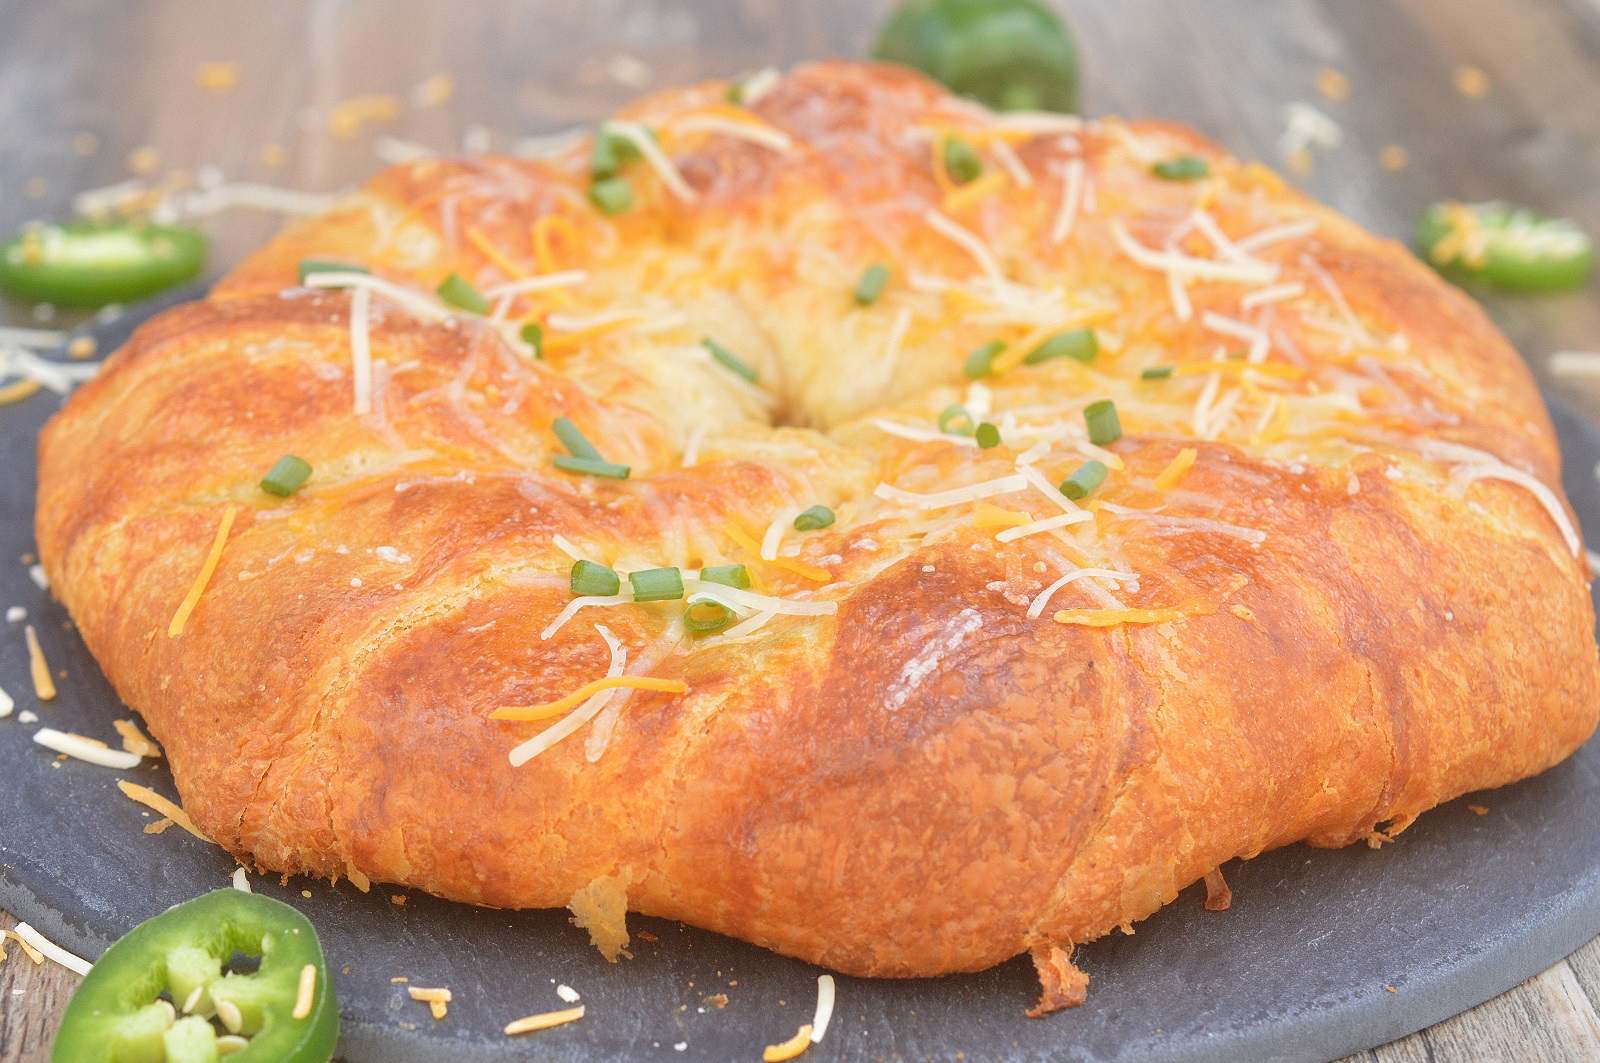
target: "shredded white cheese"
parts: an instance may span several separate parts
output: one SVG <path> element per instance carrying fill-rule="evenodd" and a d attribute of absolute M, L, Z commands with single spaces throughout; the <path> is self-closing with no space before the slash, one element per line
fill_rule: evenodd
<path fill-rule="evenodd" d="M 1560 351 L 1550 356 L 1548 363 L 1550 373 L 1561 376 L 1600 376 L 1600 353 L 1569 351 Z"/>
<path fill-rule="evenodd" d="M 1166 274 L 1169 299 L 1172 305 L 1175 318 L 1181 323 L 1186 323 L 1192 319 L 1193 313 L 1193 306 L 1188 294 L 1183 277 L 1180 273 L 1174 271 Z"/>
<path fill-rule="evenodd" d="M 1101 509 L 1129 520 L 1137 520 L 1161 528 L 1171 529 L 1176 532 L 1217 533 L 1241 539 L 1252 544 L 1259 544 L 1267 538 L 1264 532 L 1209 518 L 1169 516 L 1151 511 L 1141 510 L 1110 503 L 1102 503 Z"/>
<path fill-rule="evenodd" d="M 906 335 L 912 320 L 912 311 L 908 308 L 901 308 L 893 321 L 882 362 L 888 372 L 892 373 Z"/>
<path fill-rule="evenodd" d="M 924 220 L 937 232 L 959 245 L 971 255 L 985 274 L 996 280 L 1006 279 L 990 249 L 974 234 L 938 211 L 930 209 L 924 213 Z"/>
<path fill-rule="evenodd" d="M 724 632 L 724 637 L 729 639 L 741 637 L 752 634 L 762 628 L 774 617 L 779 614 L 777 609 L 767 609 L 738 624 Z M 1596 570 L 1600 570 L 1599 565 Z"/>
<path fill-rule="evenodd" d="M 837 611 L 837 601 L 800 601 L 773 597 L 750 591 L 702 581 L 692 577 L 685 577 L 686 590 L 696 595 L 715 599 L 740 612 L 773 610 L 776 614 L 804 616 L 834 615 Z"/>
<path fill-rule="evenodd" d="M 21 922 L 13 929 L 16 936 L 30 945 L 38 952 L 55 962 L 81 976 L 87 976 L 93 965 L 87 961 L 71 953 L 50 941 L 27 923 Z"/>
<path fill-rule="evenodd" d="M 1201 322 L 1204 327 L 1220 334 L 1244 340 L 1250 344 L 1247 358 L 1249 362 L 1258 364 L 1266 359 L 1270 353 L 1271 341 L 1267 333 L 1259 328 L 1218 314 L 1212 311 L 1205 311 L 1201 317 Z"/>
<path fill-rule="evenodd" d="M 138 766 L 142 759 L 140 755 L 122 750 L 114 750 L 92 739 L 46 727 L 40 729 L 33 734 L 33 741 L 47 748 L 83 761 L 112 769 L 125 770 Z"/>
<path fill-rule="evenodd" d="M 6 692 L 0 688 L 0 720 L 10 716 L 14 709 L 14 699 Z"/>
<path fill-rule="evenodd" d="M 761 544 L 760 555 L 763 560 L 772 561 L 776 559 L 782 537 L 786 529 L 803 510 L 799 507 L 790 507 L 780 511 L 766 529 Z"/>
<path fill-rule="evenodd" d="M 907 425 L 881 418 L 874 418 L 871 423 L 885 433 L 919 443 L 946 443 L 957 446 L 976 447 L 977 443 L 974 438 Z M 982 416 L 974 412 L 973 417 Z"/>
<path fill-rule="evenodd" d="M 552 538 L 553 545 L 576 561 L 592 560 L 569 540 L 560 534 L 555 534 Z"/>
<path fill-rule="evenodd" d="M 353 412 L 357 417 L 369 414 L 372 409 L 372 386 L 373 368 L 371 355 L 369 327 L 370 291 L 363 287 L 352 291 L 350 311 L 350 337 L 354 402 Z"/>
<path fill-rule="evenodd" d="M 483 292 L 486 298 L 492 299 L 572 286 L 586 282 L 590 276 L 586 270 L 575 269 L 539 275 L 486 288 Z"/>
<path fill-rule="evenodd" d="M 1305 237 L 1315 232 L 1319 224 L 1313 217 L 1300 220 L 1273 225 L 1235 241 L 1235 246 L 1249 255 L 1274 244 Z"/>
<path fill-rule="evenodd" d="M 943 508 L 980 500 L 1025 489 L 1029 482 L 1023 474 L 1015 474 L 963 487 L 932 493 L 920 493 L 903 490 L 886 483 L 879 483 L 874 491 L 876 497 L 913 508 L 927 510 Z"/>
<path fill-rule="evenodd" d="M 691 114 L 675 121 L 672 126 L 672 131 L 679 134 L 698 132 L 719 133 L 760 145 L 779 152 L 787 152 L 792 146 L 792 138 L 786 133 L 763 122 L 743 121 L 713 114 Z"/>
<path fill-rule="evenodd" d="M 827 1031 L 835 1005 L 836 987 L 834 978 L 829 974 L 823 974 L 818 977 L 818 998 L 811 1029 L 811 1043 L 820 1043 Z"/>
<path fill-rule="evenodd" d="M 1031 188 L 1033 184 L 1032 176 L 1010 145 L 1003 139 L 995 139 L 990 146 L 991 153 L 1013 182 L 1021 188 Z"/>
<path fill-rule="evenodd" d="M 1031 619 L 1038 619 L 1054 594 L 1062 588 L 1078 579 L 1092 577 L 1131 582 L 1138 580 L 1138 575 L 1109 569 L 1089 568 L 1075 568 L 1044 589 L 1029 605 L 1027 616 Z"/>
<path fill-rule="evenodd" d="M 541 640 L 548 640 L 574 615 L 582 608 L 589 606 L 604 607 L 632 603 L 634 594 L 631 585 L 624 585 L 617 595 L 605 596 L 579 596 L 572 599 L 540 635 Z"/>
<path fill-rule="evenodd" d="M 1132 237 L 1120 219 L 1113 219 L 1110 224 L 1111 231 L 1120 249 L 1135 262 L 1150 269 L 1162 272 L 1177 272 L 1189 279 L 1225 281 L 1256 285 L 1274 282 L 1280 272 L 1276 264 L 1249 261 L 1233 262 L 1197 258 L 1176 251 L 1158 251 L 1141 244 Z"/>
<path fill-rule="evenodd" d="M 768 65 L 740 83 L 740 96 L 742 105 L 747 108 L 754 107 L 758 101 L 769 93 L 776 87 L 782 76 L 777 68 Z"/>
<path fill-rule="evenodd" d="M 1043 111 L 1015 110 L 988 115 L 995 130 L 1030 134 L 1036 136 L 1056 133 L 1072 133 L 1080 131 L 1083 127 L 1082 119 L 1075 116 Z"/>
<path fill-rule="evenodd" d="M 552 725 L 509 751 L 509 762 L 514 767 L 519 767 L 578 730 L 602 711 L 618 691 L 613 688 L 596 693 Z M 596 624 L 595 629 L 605 641 L 612 656 L 606 675 L 610 679 L 622 676 L 626 664 L 627 651 L 607 627 Z"/>
<path fill-rule="evenodd" d="M 0 344 L 0 379 L 10 374 L 34 381 L 44 388 L 61 395 L 68 394 L 76 384 L 88 379 L 98 372 L 100 363 L 62 363 L 49 361 L 21 347 L 6 347 Z"/>
<path fill-rule="evenodd" d="M 997 533 L 996 540 L 1004 543 L 1028 536 L 1047 532 L 1092 520 L 1094 514 L 1081 510 L 1069 513 L 1063 513 L 1055 516 L 1034 521 L 1026 525 L 1009 528 Z"/>
<path fill-rule="evenodd" d="M 61 331 L 18 327 L 0 326 L 0 346 L 14 346 L 39 350 L 48 350 L 60 347 L 66 342 L 67 334 Z"/>
<path fill-rule="evenodd" d="M 252 890 L 250 886 L 247 872 L 245 868 L 241 866 L 235 869 L 232 876 L 232 887 L 237 890 L 250 894 Z"/>
<path fill-rule="evenodd" d="M 1305 293 L 1304 283 L 1297 281 L 1292 281 L 1260 288 L 1245 294 L 1240 300 L 1241 310 L 1248 311 L 1269 304 L 1299 297 Z"/>
<path fill-rule="evenodd" d="M 217 183 L 211 187 L 167 197 L 155 213 L 155 220 L 166 223 L 180 219 L 205 217 L 229 209 L 243 207 L 292 216 L 307 217 L 325 214 L 333 208 L 344 193 L 312 193 L 249 182 Z"/>
<path fill-rule="evenodd" d="M 1583 553 L 1582 541 L 1555 493 L 1540 480 L 1527 472 L 1509 465 L 1490 453 L 1467 446 L 1441 440 L 1419 439 L 1417 448 L 1427 457 L 1455 465 L 1450 474 L 1451 489 L 1462 493 L 1471 482 L 1482 479 L 1497 479 L 1515 484 L 1528 490 L 1547 511 L 1558 528 L 1575 558 Z"/>
<path fill-rule="evenodd" d="M 619 136 L 629 140 L 638 150 L 643 158 L 656 172 L 671 194 L 682 202 L 693 203 L 698 197 L 685 180 L 675 164 L 665 154 L 655 140 L 641 123 L 618 120 L 609 120 L 601 124 L 601 133 Z"/>
<path fill-rule="evenodd" d="M 1073 501 L 1069 499 L 1034 466 L 1018 464 L 1018 475 L 1039 494 L 1068 514 L 1073 514 L 1083 512 Z"/>
<path fill-rule="evenodd" d="M 364 289 L 387 298 L 422 322 L 438 322 L 452 316 L 452 312 L 440 303 L 420 293 L 368 274 L 338 271 L 311 273 L 305 278 L 304 287 L 330 289 L 349 288 Z"/>

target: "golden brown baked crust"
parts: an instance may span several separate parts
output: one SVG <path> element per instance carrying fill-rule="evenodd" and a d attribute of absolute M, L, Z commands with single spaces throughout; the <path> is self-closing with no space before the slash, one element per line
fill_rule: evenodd
<path fill-rule="evenodd" d="M 1111 122 L 1022 134 L 899 69 L 838 62 L 801 67 L 743 113 L 720 106 L 720 84 L 658 94 L 627 114 L 655 126 L 694 198 L 682 203 L 645 162 L 628 167 L 639 205 L 613 220 L 585 204 L 586 147 L 548 161 L 430 160 L 387 171 L 331 215 L 285 233 L 197 302 L 154 319 L 52 421 L 41 440 L 38 539 L 45 568 L 107 675 L 167 749 L 187 810 L 213 839 L 265 869 L 383 879 L 469 902 L 510 907 L 616 904 L 710 928 L 857 975 L 911 976 L 980 969 L 1032 949 L 1054 1005 L 1082 999 L 1070 948 L 1143 918 L 1223 862 L 1303 839 L 1324 847 L 1392 836 L 1437 802 L 1544 770 L 1589 737 L 1600 705 L 1585 563 L 1563 538 L 1564 499 L 1547 508 L 1507 467 L 1559 491 L 1557 446 L 1529 374 L 1477 307 L 1409 256 L 1173 124 Z M 512 316 L 546 321 L 547 358 L 536 362 L 476 317 L 424 322 L 373 296 L 374 412 L 352 414 L 351 294 L 294 287 L 304 257 L 347 258 L 425 294 L 453 271 L 486 288 L 519 273 L 583 268 L 585 283 L 516 301 Z M 749 563 L 765 595 L 838 604 L 834 616 L 779 616 L 744 639 L 684 637 L 677 603 L 589 608 L 541 639 L 571 597 L 558 536 L 621 568 Z M 1032 487 L 941 510 L 914 510 L 879 484 L 923 494 L 1018 474 L 1018 456 L 1056 483 L 1096 451 L 1080 438 L 1084 403 L 1113 396 L 1127 431 L 1084 523 L 1001 543 L 980 504 L 1045 519 L 1062 511 Z M 686 681 L 687 695 L 633 691 L 581 731 L 518 768 L 507 752 L 547 725 L 489 720 L 494 708 L 550 701 L 606 673 L 612 658 L 598 624 L 628 650 L 628 672 Z M 961 371 L 966 352 L 992 338 L 1020 345 L 1038 322 L 1099 327 L 1100 357 L 1018 366 L 972 389 Z M 931 431 L 940 409 L 989 402 L 1006 440 L 991 451 L 888 434 L 874 416 Z M 621 484 L 553 470 L 551 419 L 565 414 L 634 475 Z M 985 147 L 991 183 L 950 202 L 931 163 L 933 138 L 952 128 Z M 1124 239 L 1208 261 L 1269 263 L 1273 277 L 1241 283 L 1169 276 L 1131 259 Z M 816 502 L 839 511 L 832 528 L 785 537 L 798 558 L 767 564 L 750 549 L 780 513 Z M 230 503 L 242 507 L 215 575 L 181 637 L 166 633 Z M 255 486 L 282 453 L 308 458 L 315 478 L 289 501 Z M 689 114 L 759 122 L 793 140 L 788 150 L 683 122 Z M 981 242 L 1013 284 L 983 282 L 976 255 L 925 217 L 937 207 Z M 1209 159 L 1215 176 L 1192 184 L 1155 179 L 1148 163 L 1185 152 Z M 760 370 L 757 390 L 695 352 L 711 334 Z M 1247 253 L 1214 243 L 1206 219 L 1237 241 L 1284 223 L 1314 222 Z M 884 298 L 862 309 L 849 294 L 868 263 L 892 268 Z M 1074 564 L 1122 573 L 1067 584 L 1034 619 L 1028 604 Z M 1268 358 L 1200 364 L 1254 341 L 1228 322 L 1262 330 Z M 1199 458 L 1174 487 L 1157 480 L 1186 446 Z M 591 318 L 616 307 L 640 311 L 625 328 Z M 1173 377 L 1142 381 L 1141 369 L 1177 364 Z"/>

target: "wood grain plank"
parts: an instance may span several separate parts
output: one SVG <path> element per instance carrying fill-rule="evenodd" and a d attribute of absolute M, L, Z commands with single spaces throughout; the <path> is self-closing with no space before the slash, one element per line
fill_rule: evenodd
<path fill-rule="evenodd" d="M 77 975 L 49 961 L 36 966 L 13 940 L 5 945 L 6 958 L 0 965 L 0 1063 L 45 1063 L 60 1016 L 80 979 Z M 0 910 L 0 931 L 12 929 L 17 921 Z"/>

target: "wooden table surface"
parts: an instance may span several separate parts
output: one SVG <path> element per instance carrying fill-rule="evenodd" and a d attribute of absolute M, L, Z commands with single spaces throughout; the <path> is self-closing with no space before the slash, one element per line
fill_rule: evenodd
<path fill-rule="evenodd" d="M 130 166 L 151 165 L 156 178 L 182 184 L 214 166 L 225 177 L 322 192 L 350 187 L 378 169 L 375 141 L 386 134 L 447 152 L 475 143 L 506 152 L 524 137 L 591 122 L 645 89 L 825 54 L 863 54 L 886 0 L 711 0 L 570 2 L 534 0 L 0 0 L 0 234 L 33 219 L 66 216 L 76 193 L 129 178 Z M 1194 124 L 1240 154 L 1285 167 L 1278 143 L 1290 102 L 1307 102 L 1339 124 L 1340 143 L 1316 148 L 1292 179 L 1375 231 L 1404 239 L 1421 206 L 1437 198 L 1504 198 L 1575 219 L 1600 234 L 1600 10 L 1596 0 L 1251 0 L 1070 0 L 1060 3 L 1084 45 L 1087 113 L 1168 116 Z M 1500 997 L 1409 1038 L 1352 1058 L 1389 1063 L 1600 1059 L 1600 940 Z M 1600 423 L 1600 388 L 1549 380 L 1542 365 L 1554 349 L 1600 349 L 1600 289 L 1552 298 L 1492 300 L 1488 308 L 1547 385 Z M 36 968 L 13 944 L 0 968 L 0 1063 L 41 1062 L 76 977 L 50 964 Z M 275 231 L 279 219 L 242 209 L 211 219 L 215 268 L 224 269 Z M 348 140 L 330 136 L 329 115 L 340 102 L 368 93 L 394 98 L 397 117 L 365 124 Z M 37 308 L 0 303 L 0 325 L 45 323 Z M 234 64 L 210 72 L 223 89 L 197 85 L 203 63 Z"/>

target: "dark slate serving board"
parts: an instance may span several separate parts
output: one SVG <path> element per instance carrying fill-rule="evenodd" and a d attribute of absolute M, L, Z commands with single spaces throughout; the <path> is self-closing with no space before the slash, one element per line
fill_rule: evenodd
<path fill-rule="evenodd" d="M 1127 936 L 1117 933 L 1078 954 L 1092 981 L 1088 1004 L 1037 1022 L 1023 1017 L 1039 990 L 1029 961 L 1017 959 L 983 974 L 916 981 L 839 980 L 837 1009 L 828 1037 L 805 1058 L 821 1061 L 940 1060 L 1327 1060 L 1407 1034 L 1498 994 L 1553 963 L 1600 932 L 1599 739 L 1550 772 L 1506 789 L 1464 798 L 1422 817 L 1394 846 L 1319 851 L 1295 845 L 1225 869 L 1235 900 L 1227 913 L 1207 913 L 1199 885 Z M 364 896 L 348 885 L 255 878 L 256 890 L 295 904 L 315 922 L 337 975 L 344 1057 L 354 1063 L 454 1063 L 530 1059 L 577 1063 L 655 1060 L 752 1060 L 812 1017 L 818 969 L 739 942 L 665 921 L 633 917 L 635 959 L 607 965 L 562 911 L 510 913 L 453 904 L 412 892 L 401 907 L 380 884 Z M 176 829 L 146 836 L 152 817 L 117 793 L 116 779 L 126 777 L 176 796 L 165 766 L 149 764 L 125 773 L 55 758 L 29 739 L 36 726 L 50 725 L 118 743 L 110 721 L 127 715 L 59 606 L 33 584 L 20 558 L 31 551 L 36 433 L 59 402 L 43 394 L 0 415 L 0 607 L 23 605 L 61 679 L 59 697 L 46 707 L 33 697 L 21 624 L 9 625 L 0 640 L 0 686 L 41 721 L 0 720 L 0 906 L 78 954 L 93 958 L 139 922 L 182 900 L 227 884 L 236 864 L 225 853 Z M 1600 527 L 1600 434 L 1562 405 L 1552 410 L 1566 457 L 1566 488 L 1585 524 Z M 565 1006 L 554 991 L 559 982 L 578 988 L 589 1011 L 580 1023 L 510 1041 L 499 1030 L 515 1017 Z M 436 1023 L 395 978 L 454 991 L 448 1019 Z M 133 316 L 99 330 L 102 351 L 123 342 Z M 723 1010 L 703 1003 L 716 992 L 729 998 Z"/>

